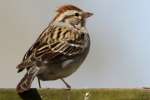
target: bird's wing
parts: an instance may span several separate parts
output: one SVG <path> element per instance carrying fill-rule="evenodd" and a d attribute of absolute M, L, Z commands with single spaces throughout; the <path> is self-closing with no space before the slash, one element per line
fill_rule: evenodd
<path fill-rule="evenodd" d="M 84 40 L 81 38 L 85 38 L 81 35 L 76 33 L 75 31 L 67 29 L 68 28 L 62 27 L 49 26 L 49 28 L 48 28 L 43 32 L 42 33 L 37 40 L 24 56 L 22 63 L 17 66 L 18 70 L 18 72 L 22 71 L 25 68 L 29 67 L 33 65 L 33 59 L 36 59 L 37 61 L 43 59 L 53 60 L 54 59 L 59 55 L 68 56 L 68 57 L 70 56 L 79 55 L 83 50 L 84 49 L 82 44 L 81 40 Z"/>

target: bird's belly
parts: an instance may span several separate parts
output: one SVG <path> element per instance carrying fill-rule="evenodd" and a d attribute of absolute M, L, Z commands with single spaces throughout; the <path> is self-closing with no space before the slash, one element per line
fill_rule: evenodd
<path fill-rule="evenodd" d="M 54 80 L 66 77 L 70 75 L 76 71 L 82 63 L 86 57 L 89 51 L 90 44 L 89 46 L 88 44 L 88 47 L 84 50 L 82 54 L 69 59 L 68 58 L 64 60 L 60 60 L 65 58 L 62 57 L 58 58 L 56 62 L 54 61 L 56 63 L 48 64 L 50 65 L 40 67 L 40 71 L 38 75 L 38 77 L 39 79 L 44 81 L 49 80 Z"/>
<path fill-rule="evenodd" d="M 68 60 L 61 62 L 58 63 L 60 64 L 54 64 L 50 66 L 44 66 L 40 67 L 40 71 L 38 75 L 38 78 L 44 81 L 45 79 L 45 81 L 48 80 L 54 80 L 66 77 L 70 75 L 77 70 L 81 63 L 82 62 L 76 61 L 73 59 L 68 59 Z"/>

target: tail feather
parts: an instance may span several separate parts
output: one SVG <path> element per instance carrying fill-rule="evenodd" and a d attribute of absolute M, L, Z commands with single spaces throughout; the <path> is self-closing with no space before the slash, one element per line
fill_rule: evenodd
<path fill-rule="evenodd" d="M 16 89 L 18 93 L 21 93 L 30 89 L 32 82 L 36 76 L 39 70 L 39 68 L 37 67 L 31 67 L 25 75 L 21 80 L 17 86 Z"/>
<path fill-rule="evenodd" d="M 28 73 L 26 73 L 26 74 L 21 80 L 17 86 L 16 90 L 18 90 L 16 91 L 20 93 L 26 91 L 31 87 L 31 81 L 32 83 L 30 76 L 29 78 Z"/>
<path fill-rule="evenodd" d="M 24 70 L 25 69 L 29 68 L 33 66 L 33 63 L 25 62 L 25 61 L 21 63 L 16 67 L 18 69 L 17 73 L 18 71 L 18 73 Z"/>

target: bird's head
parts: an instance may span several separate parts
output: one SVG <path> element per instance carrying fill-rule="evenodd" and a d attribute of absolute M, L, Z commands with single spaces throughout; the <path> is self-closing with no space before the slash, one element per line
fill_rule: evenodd
<path fill-rule="evenodd" d="M 80 27 L 85 26 L 86 19 L 93 15 L 92 13 L 88 12 L 86 12 L 77 7 L 73 5 L 63 5 L 65 6 L 61 6 L 61 7 L 57 9 L 58 14 L 57 15 L 54 19 L 53 21 L 56 22 L 63 22 L 71 25 L 75 27 Z"/>

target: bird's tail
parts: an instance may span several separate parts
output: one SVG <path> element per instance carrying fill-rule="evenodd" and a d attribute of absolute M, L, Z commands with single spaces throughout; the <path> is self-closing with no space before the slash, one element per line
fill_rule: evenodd
<path fill-rule="evenodd" d="M 37 67 L 31 67 L 27 72 L 23 78 L 21 80 L 17 86 L 16 89 L 18 93 L 21 93 L 30 89 L 32 82 L 36 76 L 39 70 L 39 68 Z"/>

